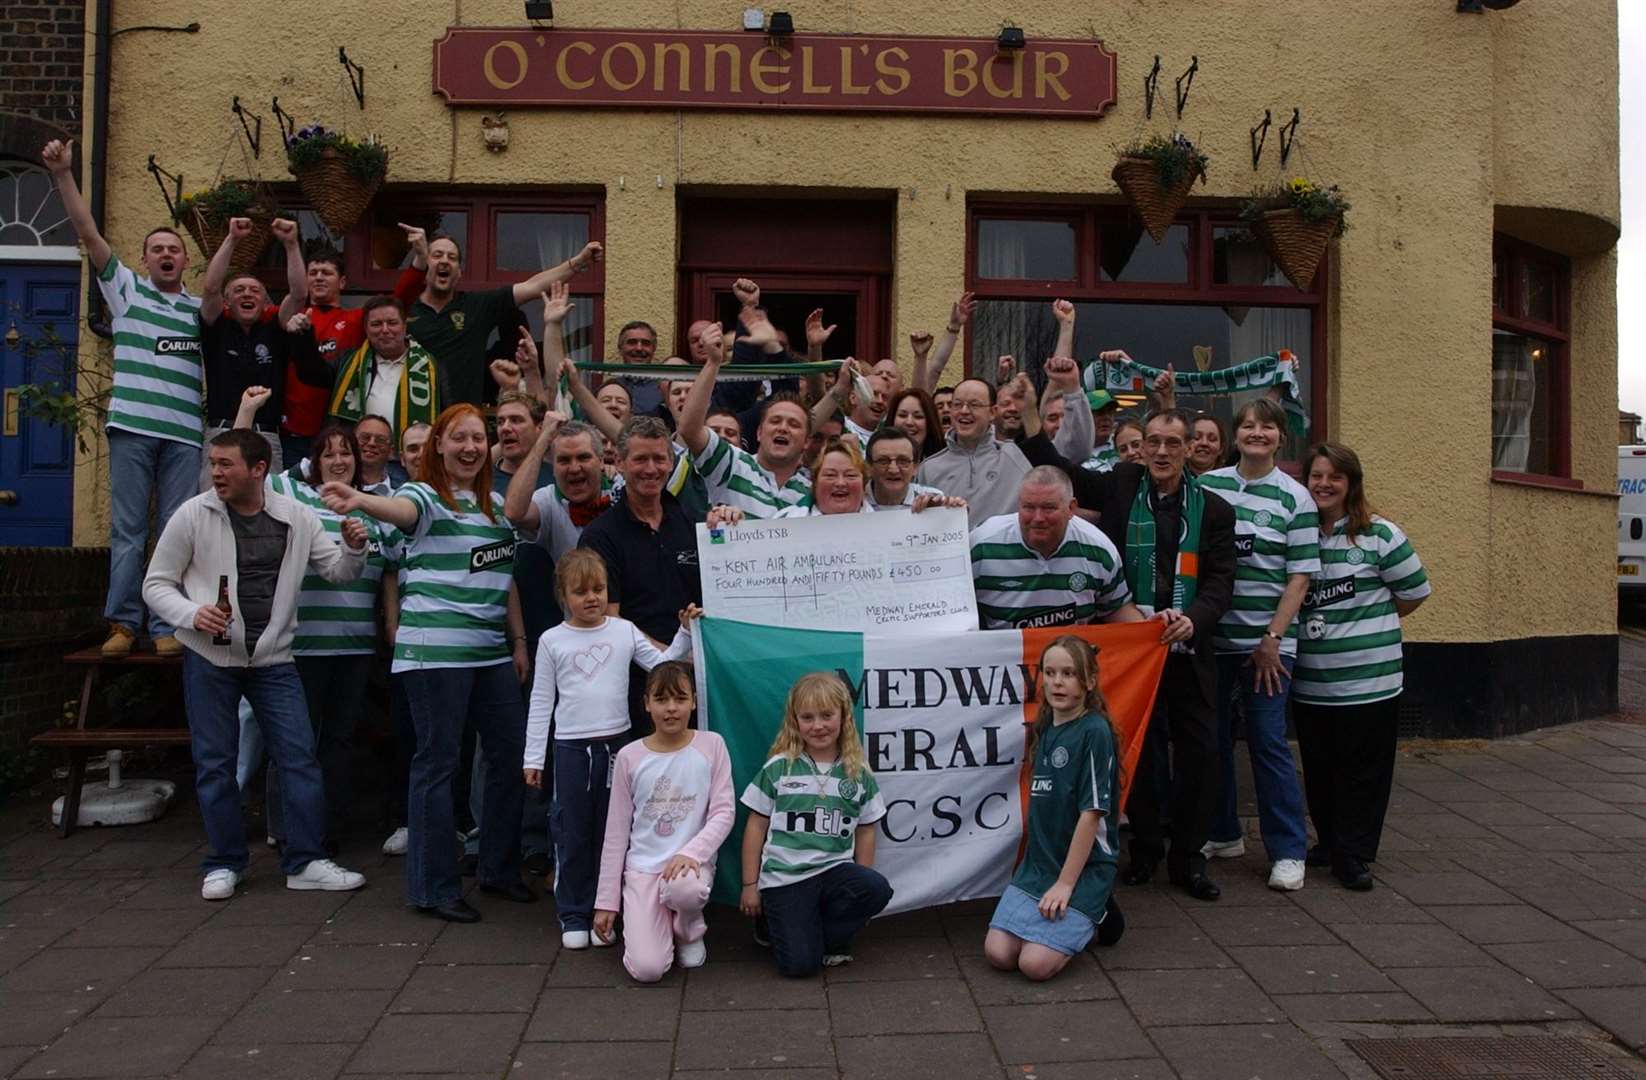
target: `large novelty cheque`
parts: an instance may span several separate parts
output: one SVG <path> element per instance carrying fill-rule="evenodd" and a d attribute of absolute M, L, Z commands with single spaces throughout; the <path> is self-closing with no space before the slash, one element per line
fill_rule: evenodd
<path fill-rule="evenodd" d="M 754 520 L 717 529 L 698 525 L 698 555 L 706 615 L 771 625 L 846 630 L 886 630 L 915 625 L 924 630 L 975 630 L 978 625 L 965 510 L 937 507 L 917 514 L 894 509 L 871 513 Z"/>
<path fill-rule="evenodd" d="M 959 633 L 912 625 L 875 633 L 801 629 L 809 620 L 797 616 L 790 625 L 758 625 L 707 616 L 695 623 L 698 689 L 708 728 L 721 734 L 728 747 L 735 787 L 740 793 L 764 762 L 780 725 L 789 686 L 805 672 L 836 671 L 853 694 L 855 720 L 888 813 L 878 824 L 876 867 L 888 877 L 895 894 L 887 913 L 1001 893 L 1014 865 L 1023 831 L 1027 794 L 1023 751 L 1026 725 L 1037 717 L 1038 660 L 1045 647 L 1060 634 L 1075 633 L 1099 647 L 1101 683 L 1117 733 L 1124 788 L 1135 768 L 1166 654 L 1159 622 Z M 739 804 L 737 825 L 716 860 L 715 899 L 735 904 L 739 896 L 740 847 L 747 811 Z M 1112 810 L 1124 805 L 1124 789 Z"/>

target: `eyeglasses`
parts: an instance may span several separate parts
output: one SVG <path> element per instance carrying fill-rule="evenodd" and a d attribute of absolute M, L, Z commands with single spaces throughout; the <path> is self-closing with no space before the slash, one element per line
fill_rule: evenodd
<path fill-rule="evenodd" d="M 985 401 L 968 401 L 960 399 L 951 399 L 950 405 L 951 411 L 980 411 L 989 408 L 989 404 Z"/>
<path fill-rule="evenodd" d="M 1144 439 L 1143 444 L 1147 449 L 1154 450 L 1164 448 L 1171 451 L 1181 450 L 1187 446 L 1185 440 L 1178 438 L 1163 438 L 1158 435 Z"/>
<path fill-rule="evenodd" d="M 914 466 L 914 458 L 907 456 L 873 458 L 870 463 L 876 467 L 887 466 L 895 466 L 901 468 L 908 468 Z"/>
<path fill-rule="evenodd" d="M 392 440 L 388 435 L 382 435 L 369 434 L 367 435 L 357 435 L 357 442 L 362 445 L 371 446 L 384 446 L 391 445 Z"/>

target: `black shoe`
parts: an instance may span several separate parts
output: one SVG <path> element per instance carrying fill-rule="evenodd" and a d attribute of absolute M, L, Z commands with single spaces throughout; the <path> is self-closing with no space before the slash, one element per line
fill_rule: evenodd
<path fill-rule="evenodd" d="M 464 877 L 471 877 L 476 876 L 478 867 L 478 855 L 466 854 L 460 857 L 458 865 L 460 875 Z"/>
<path fill-rule="evenodd" d="M 1354 891 L 1370 891 L 1375 886 L 1372 874 L 1363 862 L 1357 859 L 1346 857 L 1338 862 L 1332 869 L 1333 874 L 1345 888 Z"/>
<path fill-rule="evenodd" d="M 1323 844 L 1317 844 L 1308 849 L 1305 861 L 1307 867 L 1325 868 L 1333 865 L 1330 850 Z"/>
<path fill-rule="evenodd" d="M 418 907 L 419 912 L 453 923 L 475 923 L 481 921 L 481 914 L 464 900 L 459 898 L 441 905 Z"/>
<path fill-rule="evenodd" d="M 1133 859 L 1123 874 L 1122 879 L 1125 884 L 1134 886 L 1147 884 L 1151 881 L 1158 865 L 1156 861 Z"/>
<path fill-rule="evenodd" d="M 526 871 L 533 876 L 541 878 L 546 876 L 550 867 L 550 858 L 547 852 L 533 852 L 524 857 L 523 864 Z"/>
<path fill-rule="evenodd" d="M 1215 901 L 1221 897 L 1221 889 L 1201 871 L 1181 876 L 1174 876 L 1172 882 L 1196 899 L 1204 901 Z"/>
<path fill-rule="evenodd" d="M 536 894 L 523 882 L 516 881 L 508 884 L 492 884 L 482 883 L 479 887 L 481 892 L 501 897 L 515 903 L 531 903 L 537 900 Z"/>
<path fill-rule="evenodd" d="M 1121 939 L 1126 927 L 1125 919 L 1118 904 L 1111 895 L 1107 902 L 1104 914 L 1096 929 L 1095 938 L 1097 945 L 1105 947 L 1114 945 Z"/>
<path fill-rule="evenodd" d="M 771 948 L 769 932 L 766 918 L 763 914 L 755 917 L 753 929 L 753 939 L 758 946 L 765 948 Z"/>

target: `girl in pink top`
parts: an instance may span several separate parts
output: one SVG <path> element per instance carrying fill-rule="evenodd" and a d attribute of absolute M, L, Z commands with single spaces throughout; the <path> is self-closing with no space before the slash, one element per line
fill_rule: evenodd
<path fill-rule="evenodd" d="M 690 665 L 675 661 L 661 664 L 650 673 L 645 690 L 645 707 L 655 726 L 654 733 L 624 747 L 615 759 L 593 928 L 602 941 L 612 942 L 614 922 L 620 908 L 624 916 L 624 966 L 635 980 L 646 983 L 660 981 L 676 959 L 684 969 L 699 967 L 706 961 L 704 908 L 709 897 L 716 854 L 734 823 L 735 807 L 729 758 L 723 740 L 714 732 L 689 730 L 687 724 L 695 708 L 694 678 Z"/>

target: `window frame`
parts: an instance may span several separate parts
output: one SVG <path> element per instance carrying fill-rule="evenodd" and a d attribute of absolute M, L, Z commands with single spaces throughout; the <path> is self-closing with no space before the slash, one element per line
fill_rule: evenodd
<path fill-rule="evenodd" d="M 1075 302 L 1099 302 L 1305 308 L 1311 312 L 1308 408 L 1310 427 L 1306 441 L 1310 446 L 1328 438 L 1327 299 L 1334 269 L 1331 250 L 1325 254 L 1308 291 L 1290 285 L 1224 285 L 1215 283 L 1215 229 L 1243 227 L 1235 204 L 1196 201 L 1182 208 L 1172 222 L 1190 229 L 1186 282 L 1122 282 L 1102 280 L 1101 257 L 1102 228 L 1127 219 L 1132 212 L 1124 203 L 1047 197 L 1031 199 L 979 198 L 968 201 L 965 287 L 978 300 L 1066 299 Z M 1076 280 L 983 279 L 976 274 L 980 220 L 1076 220 Z M 968 323 L 962 343 L 966 377 L 971 377 L 972 324 Z"/>
<path fill-rule="evenodd" d="M 1548 340 L 1551 348 L 1550 457 L 1549 472 L 1526 472 L 1491 468 L 1493 481 L 1584 491 L 1584 484 L 1571 476 L 1571 366 L 1570 347 L 1571 259 L 1501 232 L 1493 232 L 1492 263 L 1494 276 L 1500 258 L 1503 262 L 1505 287 L 1501 304 L 1494 286 L 1491 297 L 1491 328 Z M 1526 316 L 1522 293 L 1515 286 L 1521 271 L 1528 263 L 1554 271 L 1553 323 Z"/>

